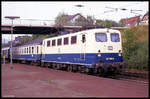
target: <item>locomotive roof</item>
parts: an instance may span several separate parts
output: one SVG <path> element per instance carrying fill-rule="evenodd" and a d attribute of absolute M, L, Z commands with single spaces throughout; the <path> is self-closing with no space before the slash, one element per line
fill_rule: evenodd
<path fill-rule="evenodd" d="M 6 50 L 10 48 L 11 47 L 3 47 L 2 50 Z"/>
<path fill-rule="evenodd" d="M 43 40 L 46 40 L 50 38 L 60 37 L 63 36 L 68 35 L 72 35 L 84 32 L 105 32 L 109 30 L 110 33 L 110 31 L 113 32 L 118 32 L 116 33 L 121 32 L 119 30 L 107 28 L 98 28 L 94 29 L 89 29 L 76 32 L 66 34 L 62 35 L 58 35 L 53 37 L 50 37 Z"/>

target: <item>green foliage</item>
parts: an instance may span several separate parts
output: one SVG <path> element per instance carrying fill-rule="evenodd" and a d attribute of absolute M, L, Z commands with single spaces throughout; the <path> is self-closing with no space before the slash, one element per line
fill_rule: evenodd
<path fill-rule="evenodd" d="M 85 26 L 86 24 L 86 19 L 84 17 L 80 17 L 76 19 L 74 23 L 74 25 L 79 26 Z"/>
<path fill-rule="evenodd" d="M 32 37 L 28 36 L 25 36 L 25 37 L 21 39 L 19 43 L 20 45 L 32 40 Z"/>
<path fill-rule="evenodd" d="M 62 26 L 70 24 L 68 22 L 68 20 L 69 20 L 67 16 L 69 15 L 64 13 L 58 13 L 60 14 L 56 17 L 55 22 L 56 27 L 57 26 Z"/>
<path fill-rule="evenodd" d="M 63 25 L 74 26 L 75 25 L 80 26 L 93 25 L 94 23 L 94 18 L 91 16 L 83 17 L 82 15 L 78 17 L 78 18 L 73 21 L 68 17 L 69 15 L 65 13 L 61 13 L 56 17 L 55 21 L 55 25 L 58 26 L 65 26 Z"/>
<path fill-rule="evenodd" d="M 121 26 L 120 24 L 112 20 L 96 20 L 96 25 L 98 25 L 108 28 L 112 27 L 116 27 Z"/>
<path fill-rule="evenodd" d="M 104 24 L 104 25 L 106 28 L 110 28 L 112 25 L 109 20 L 106 20 Z"/>
<path fill-rule="evenodd" d="M 119 22 L 119 24 L 121 27 L 125 26 L 123 22 L 123 20 L 122 18 Z"/>
<path fill-rule="evenodd" d="M 148 58 L 149 53 L 148 46 L 148 39 L 149 38 L 145 39 L 146 38 L 146 34 L 147 34 L 149 33 L 145 33 L 141 32 L 143 28 L 144 29 L 146 29 L 141 26 L 140 27 L 136 27 L 129 29 L 125 30 L 123 33 L 123 38 L 125 38 L 125 41 L 123 43 L 123 54 L 124 60 L 127 64 L 128 62 L 128 68 L 132 68 L 142 70 L 148 70 L 148 62 L 149 56 Z M 138 37 L 142 35 L 145 35 L 141 37 Z M 142 31 L 146 31 L 144 30 Z M 147 29 L 148 31 L 148 28 Z"/>
<path fill-rule="evenodd" d="M 8 47 L 10 45 L 7 43 L 3 44 L 2 43 L 2 47 Z"/>

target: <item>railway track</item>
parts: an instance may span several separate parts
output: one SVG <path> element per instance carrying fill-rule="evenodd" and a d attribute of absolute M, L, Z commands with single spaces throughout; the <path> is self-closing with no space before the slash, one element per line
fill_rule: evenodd
<path fill-rule="evenodd" d="M 119 80 L 124 80 L 133 81 L 137 82 L 148 83 L 148 73 L 140 73 L 132 72 L 122 71 L 121 73 L 117 74 L 110 74 L 112 75 L 108 74 L 104 74 L 106 75 L 101 76 L 98 74 L 92 74 L 94 73 L 90 74 L 92 73 L 89 74 L 84 72 L 81 72 L 79 73 L 86 74 L 93 76 L 100 76 L 101 77 L 114 79 Z M 46 68 L 50 68 L 48 67 L 43 67 Z M 67 71 L 65 70 L 64 70 L 62 71 Z"/>
<path fill-rule="evenodd" d="M 120 74 L 114 75 L 108 75 L 104 77 L 114 79 L 120 80 L 133 81 L 135 82 L 146 83 L 147 85 L 148 81 L 148 74 L 142 73 L 128 72 L 121 72 Z"/>

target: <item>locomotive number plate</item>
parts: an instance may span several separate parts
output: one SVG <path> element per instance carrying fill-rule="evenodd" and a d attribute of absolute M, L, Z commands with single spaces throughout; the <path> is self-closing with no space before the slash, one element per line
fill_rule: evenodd
<path fill-rule="evenodd" d="M 112 46 L 108 46 L 108 50 L 113 50 L 113 47 Z"/>

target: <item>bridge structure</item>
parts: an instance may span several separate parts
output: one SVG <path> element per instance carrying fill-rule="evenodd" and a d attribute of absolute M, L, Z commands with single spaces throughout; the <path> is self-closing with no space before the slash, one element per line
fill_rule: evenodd
<path fill-rule="evenodd" d="M 58 35 L 63 32 L 75 32 L 91 28 L 105 28 L 103 27 L 91 26 L 93 27 L 88 26 L 84 27 L 80 26 L 55 26 L 55 21 L 53 20 L 45 20 L 29 19 L 17 19 L 13 21 L 13 34 L 52 34 L 57 35 L 58 33 Z M 11 25 L 11 20 L 7 19 L 2 19 L 1 28 L 1 34 L 11 34 L 11 29 L 12 23 Z M 116 29 L 120 30 L 127 29 L 124 27 L 111 27 L 112 29 Z"/>
<path fill-rule="evenodd" d="M 56 34 L 61 32 L 66 31 L 72 32 L 77 31 L 82 29 L 82 26 L 65 26 L 61 27 L 55 26 L 54 20 L 45 20 L 29 19 L 16 19 L 15 21 L 14 19 L 13 26 L 13 34 Z M 11 25 L 11 20 L 7 19 L 3 19 L 1 25 L 1 33 L 4 34 L 11 34 L 11 29 L 12 23 Z"/>

